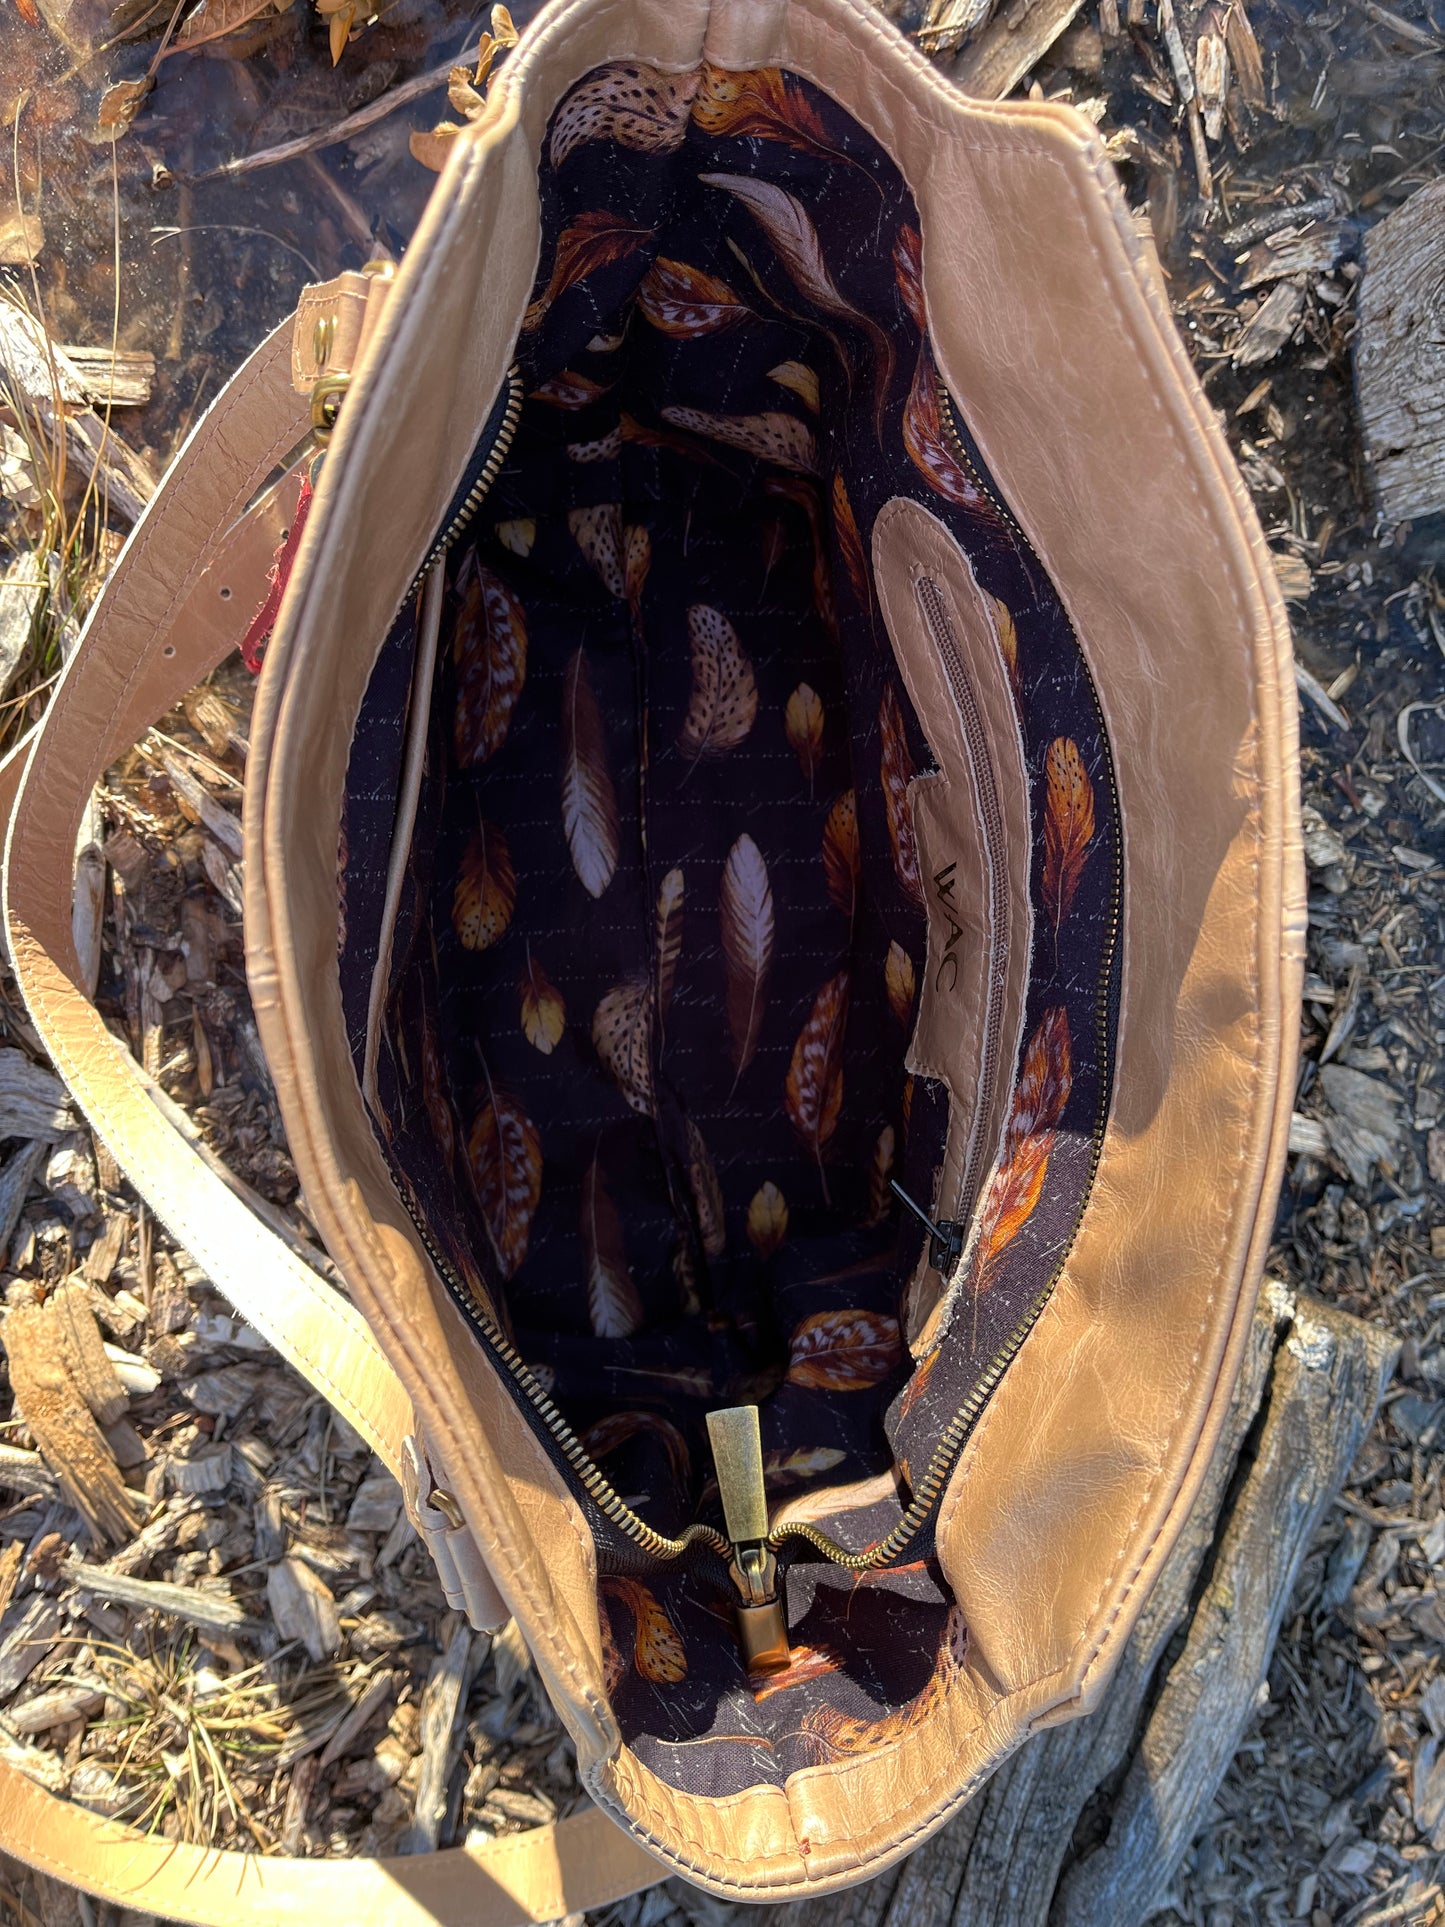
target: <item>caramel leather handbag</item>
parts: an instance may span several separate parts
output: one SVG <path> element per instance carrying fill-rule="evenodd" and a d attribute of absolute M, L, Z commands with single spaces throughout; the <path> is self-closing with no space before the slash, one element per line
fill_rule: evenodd
<path fill-rule="evenodd" d="M 781 1900 L 857 1882 L 919 1845 L 1031 1731 L 1092 1710 L 1208 1462 L 1248 1324 L 1286 1146 L 1303 923 L 1290 640 L 1259 530 L 1093 130 L 1064 107 L 963 100 L 862 0 L 555 0 L 528 31 L 455 148 L 404 265 L 314 288 L 211 408 L 125 551 L 36 737 L 6 770 L 8 943 L 34 1024 L 97 1130 L 195 1259 L 396 1468 L 450 1596 L 484 1626 L 517 1617 L 596 1807 L 554 1828 L 428 1859 L 316 1865 L 176 1848 L 93 1818 L 0 1769 L 0 1845 L 67 1879 L 181 1920 L 297 1919 L 324 1903 L 348 1921 L 541 1921 L 678 1873 L 723 1897 Z M 348 1287 L 344 1300 L 253 1220 L 91 1008 L 71 941 L 70 859 L 85 798 L 107 764 L 238 640 L 307 469 L 308 484 L 271 593 L 245 795 L 246 938 L 252 999 L 309 1208 Z"/>

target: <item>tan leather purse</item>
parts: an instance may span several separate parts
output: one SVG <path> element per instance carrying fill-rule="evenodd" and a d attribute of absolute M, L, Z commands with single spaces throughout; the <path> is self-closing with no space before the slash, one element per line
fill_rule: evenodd
<path fill-rule="evenodd" d="M 1062 107 L 964 101 L 862 0 L 557 0 L 528 32 L 453 154 L 403 268 L 314 288 L 217 401 L 125 551 L 34 743 L 8 767 L 7 932 L 33 1023 L 118 1161 L 215 1280 L 397 1469 L 450 1596 L 482 1625 L 517 1616 L 599 1811 L 471 1853 L 323 1868 L 149 1844 L 0 1772 L 0 1845 L 68 1879 L 181 1919 L 299 1918 L 320 1891 L 351 1920 L 548 1919 L 677 1872 L 722 1896 L 777 1900 L 859 1881 L 922 1842 L 1031 1731 L 1092 1709 L 1208 1461 L 1247 1327 L 1286 1145 L 1303 925 L 1291 646 L 1260 533 L 1093 130 Z M 251 1217 L 93 1012 L 71 944 L 68 875 L 83 800 L 105 766 L 236 641 L 293 504 L 312 410 L 326 448 L 313 508 L 287 542 L 251 738 L 246 801 L 246 935 L 253 1002 L 308 1203 L 351 1294 L 344 1302 Z"/>

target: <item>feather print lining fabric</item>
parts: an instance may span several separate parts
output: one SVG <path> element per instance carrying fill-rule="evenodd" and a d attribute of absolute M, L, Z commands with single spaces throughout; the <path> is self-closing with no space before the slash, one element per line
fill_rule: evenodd
<path fill-rule="evenodd" d="M 528 395 L 516 441 L 475 525 L 452 552 L 439 686 L 411 871 L 397 932 L 377 1122 L 400 1180 L 458 1272 L 495 1312 L 614 1487 L 662 1533 L 720 1514 L 702 1418 L 720 1403 L 759 1402 L 771 1504 L 848 1487 L 808 1513 L 851 1547 L 867 1546 L 895 1525 L 944 1428 L 1061 1265 L 1085 1200 L 1105 1111 L 1117 968 L 1110 941 L 1119 837 L 1109 752 L 1082 657 L 1048 577 L 1002 516 L 976 453 L 953 427 L 925 330 L 918 213 L 886 153 L 815 87 L 783 73 L 667 75 L 628 63 L 589 74 L 557 109 L 544 147 L 542 264 L 518 349 Z M 1035 952 L 1011 1107 L 964 1266 L 917 1359 L 903 1342 L 898 1312 L 921 1242 L 893 1205 L 888 1178 L 933 1201 L 950 1095 L 903 1062 L 928 962 L 924 874 L 909 789 L 935 762 L 883 631 L 869 563 L 873 518 L 896 495 L 916 499 L 948 525 L 992 599 L 1030 771 Z M 625 1738 L 656 1773 L 717 1796 L 888 1744 L 926 1718 L 963 1663 L 967 1634 L 923 1533 L 890 1571 L 852 1575 L 807 1556 L 788 1570 L 792 1667 L 761 1685 L 741 1672 L 722 1573 L 711 1561 L 648 1565 L 589 1508 L 598 1541 L 609 1685 Z M 352 755 L 344 996 L 359 1052 L 386 852 L 414 623 L 408 611 L 379 663 Z"/>

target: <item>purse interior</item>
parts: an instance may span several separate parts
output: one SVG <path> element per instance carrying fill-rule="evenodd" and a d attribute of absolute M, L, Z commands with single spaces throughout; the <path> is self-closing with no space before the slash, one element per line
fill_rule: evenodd
<path fill-rule="evenodd" d="M 666 1781 L 716 1796 L 879 1747 L 928 1715 L 968 1637 L 934 1555 L 928 1497 L 1058 1276 L 1085 1204 L 1107 1113 L 1119 970 L 1120 839 L 1110 751 L 1085 659 L 1054 587 L 994 486 L 935 368 L 928 340 L 918 214 L 906 182 L 879 143 L 814 85 L 778 70 L 671 74 L 627 63 L 591 73 L 557 107 L 540 159 L 541 265 L 517 347 L 518 387 L 495 408 L 459 498 L 441 598 L 408 603 L 377 663 L 352 749 L 341 856 L 342 989 L 356 1063 L 392 1173 L 449 1284 L 595 1527 L 614 1709 L 628 1744 Z M 857 1553 L 886 1537 L 917 1501 L 923 1522 L 885 1564 L 851 1572 L 796 1539 L 783 1552 L 793 1665 L 765 1682 L 746 1676 L 731 1629 L 731 1588 L 714 1558 L 657 1559 L 626 1519 L 667 1537 L 721 1515 L 704 1420 L 711 1408 L 758 1404 L 770 1500 Z M 875 532 L 913 527 L 899 502 L 924 513 L 957 563 L 950 583 L 913 568 L 908 622 L 888 619 Z M 928 1236 L 888 1188 L 892 1179 L 967 1243 L 949 1278 L 929 1266 Z M 987 666 L 959 633 L 962 593 L 984 610 Z"/>

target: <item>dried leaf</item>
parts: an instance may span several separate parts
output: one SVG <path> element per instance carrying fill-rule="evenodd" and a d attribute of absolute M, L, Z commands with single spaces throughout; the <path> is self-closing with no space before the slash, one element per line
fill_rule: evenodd
<path fill-rule="evenodd" d="M 470 69 L 454 65 L 449 72 L 447 89 L 449 105 L 467 121 L 475 121 L 486 108 L 485 94 L 478 92 Z M 483 80 L 490 65 L 489 59 L 484 69 L 479 61 L 477 80 Z M 488 51 L 483 44 L 483 52 Z"/>
<path fill-rule="evenodd" d="M 1051 743 L 1045 757 L 1044 770 L 1046 790 L 1045 849 L 1042 882 L 1043 902 L 1054 928 L 1056 944 L 1062 922 L 1072 905 L 1095 830 L 1093 790 L 1075 740 L 1061 737 Z"/>
<path fill-rule="evenodd" d="M 884 1314 L 859 1307 L 813 1314 L 801 1322 L 791 1336 L 787 1383 L 836 1393 L 865 1390 L 887 1378 L 897 1366 L 902 1354 L 898 1321 Z"/>
<path fill-rule="evenodd" d="M 630 1107 L 641 1115 L 651 1116 L 654 1106 L 651 1054 L 652 995 L 647 981 L 632 981 L 615 986 L 600 1001 L 594 1015 L 592 1032 L 594 1047 Z"/>
<path fill-rule="evenodd" d="M 98 121 L 101 130 L 117 139 L 132 124 L 143 102 L 155 84 L 154 75 L 148 74 L 140 78 L 116 82 L 106 89 L 99 104 Z"/>
<path fill-rule="evenodd" d="M 843 1095 L 842 1055 L 848 1003 L 849 978 L 846 970 L 833 976 L 817 994 L 809 1017 L 795 1042 L 785 1085 L 785 1102 L 790 1121 L 818 1163 L 825 1202 L 830 1202 L 821 1155 L 836 1128 Z"/>
<path fill-rule="evenodd" d="M 453 898 L 452 921 L 463 946 L 474 951 L 490 948 L 503 936 L 511 921 L 516 895 L 515 877 L 505 837 L 496 826 L 482 822 L 467 846 Z"/>
<path fill-rule="evenodd" d="M 749 307 L 721 280 L 687 264 L 659 257 L 640 284 L 637 296 L 638 309 L 649 324 L 668 337 L 683 339 L 720 332 L 756 318 Z"/>
<path fill-rule="evenodd" d="M 566 1020 L 565 1003 L 540 961 L 529 954 L 526 970 L 520 984 L 522 1030 L 528 1041 L 543 1055 L 550 1055 L 563 1036 Z"/>
<path fill-rule="evenodd" d="M 606 210 L 591 210 L 582 214 L 560 234 L 550 279 L 543 293 L 528 307 L 523 324 L 525 331 L 539 327 L 551 305 L 578 282 L 635 252 L 653 237 L 653 230 L 628 222 L 623 216 Z"/>
<path fill-rule="evenodd" d="M 865 609 L 871 608 L 872 593 L 871 578 L 863 544 L 842 473 L 838 472 L 834 477 L 832 493 L 834 531 L 838 547 L 855 596 L 860 606 Z"/>
<path fill-rule="evenodd" d="M 662 417 L 672 425 L 699 433 L 782 468 L 815 475 L 818 467 L 817 445 L 811 430 L 794 416 L 774 410 L 746 416 L 723 415 L 680 406 L 663 407 Z"/>
<path fill-rule="evenodd" d="M 453 658 L 458 670 L 454 731 L 455 752 L 462 768 L 478 766 L 496 753 L 506 738 L 513 710 L 525 684 L 528 638 L 524 611 L 520 602 L 499 576 L 475 563 L 474 552 L 469 552 L 461 603 L 453 636 Z"/>
<path fill-rule="evenodd" d="M 895 941 L 891 941 L 885 963 L 885 988 L 891 1012 L 900 1025 L 906 1028 L 911 1020 L 916 989 L 915 969 L 911 956 Z"/>
<path fill-rule="evenodd" d="M 745 833 L 734 842 L 725 866 L 719 901 L 723 952 L 726 972 L 728 1021 L 732 1040 L 732 1059 L 739 1078 L 754 1056 L 765 1005 L 766 982 L 772 961 L 774 941 L 774 905 L 766 864 L 754 840 Z"/>
<path fill-rule="evenodd" d="M 586 891 L 599 899 L 613 879 L 619 852 L 619 818 L 616 797 L 608 766 L 602 718 L 590 682 L 583 650 L 579 648 L 570 660 L 564 681 L 562 725 L 563 757 L 562 784 L 563 823 L 574 868 Z"/>
<path fill-rule="evenodd" d="M 412 130 L 409 136 L 409 150 L 413 158 L 433 172 L 440 173 L 446 165 L 453 146 L 462 131 L 458 125 L 444 121 L 430 130 Z"/>
<path fill-rule="evenodd" d="M 594 1335 L 604 1338 L 628 1338 L 642 1326 L 644 1314 L 627 1259 L 620 1219 L 604 1185 L 598 1161 L 594 1156 L 582 1185 L 581 1230 L 585 1256 L 589 1315 Z"/>
<path fill-rule="evenodd" d="M 824 715 L 822 701 L 812 688 L 805 683 L 798 685 L 789 698 L 785 711 L 785 732 L 789 743 L 797 756 L 811 793 L 822 755 Z"/>
<path fill-rule="evenodd" d="M 881 775 L 886 817 L 896 874 L 904 890 L 921 906 L 924 901 L 914 833 L 909 785 L 915 773 L 907 743 L 902 714 L 891 684 L 886 685 L 880 705 Z"/>
<path fill-rule="evenodd" d="M 705 605 L 692 605 L 687 612 L 692 670 L 692 693 L 679 739 L 681 747 L 697 757 L 720 755 L 735 747 L 747 737 L 757 715 L 758 697 L 754 670 L 730 622 L 721 612 Z"/>
<path fill-rule="evenodd" d="M 209 42 L 248 24 L 261 15 L 273 11 L 272 0 L 201 0 L 201 4 L 191 12 L 175 34 L 172 43 L 173 48 L 193 48 Z M 343 32 L 342 45 L 355 13 L 351 0 L 342 0 L 341 10 L 348 24 Z"/>
<path fill-rule="evenodd" d="M 682 924 L 684 897 L 684 877 L 682 869 L 674 867 L 662 878 L 657 903 L 656 957 L 657 1001 L 659 1013 L 664 1018 L 670 1004 L 682 942 Z"/>
<path fill-rule="evenodd" d="M 1072 1079 L 1071 1044 L 1067 1013 L 1061 1005 L 1049 1009 L 1028 1042 L 1006 1129 L 1002 1161 L 991 1182 L 981 1211 L 974 1284 L 979 1291 L 990 1285 L 1003 1251 L 1028 1221 L 1041 1196 L 1058 1123 L 1068 1100 Z"/>
<path fill-rule="evenodd" d="M 788 1226 L 788 1208 L 783 1194 L 772 1181 L 767 1181 L 755 1193 L 749 1205 L 746 1224 L 747 1236 L 759 1257 L 765 1262 L 775 1254 L 786 1238 Z"/>
<path fill-rule="evenodd" d="M 568 527 L 580 550 L 598 574 L 609 594 L 620 600 L 626 599 L 627 587 L 624 560 L 624 540 L 621 508 L 619 503 L 603 503 L 571 510 L 568 514 Z"/>
<path fill-rule="evenodd" d="M 676 74 L 634 62 L 618 62 L 597 70 L 568 94 L 553 122 L 550 140 L 551 167 L 558 168 L 579 145 L 605 139 L 636 152 L 668 154 L 680 147 L 686 135 L 691 107 L 701 76 L 694 70 Z"/>
<path fill-rule="evenodd" d="M 704 1253 L 711 1260 L 719 1260 L 726 1251 L 726 1234 L 724 1204 L 716 1169 L 705 1141 L 691 1118 L 686 1120 L 688 1148 L 688 1176 Z"/>
<path fill-rule="evenodd" d="M 650 1589 L 634 1578 L 608 1577 L 602 1581 L 603 1590 L 622 1601 L 633 1615 L 635 1626 L 633 1662 L 640 1676 L 657 1684 L 677 1684 L 687 1677 L 686 1653 L 680 1635 Z"/>
<path fill-rule="evenodd" d="M 769 370 L 768 377 L 797 395 L 813 415 L 819 414 L 821 405 L 818 376 L 814 370 L 806 364 L 795 360 L 788 360 Z"/>
<path fill-rule="evenodd" d="M 540 1196 L 542 1169 L 541 1145 L 537 1129 L 518 1104 L 495 1086 L 484 1064 L 484 1097 L 467 1138 L 468 1164 L 473 1186 L 503 1277 L 513 1277 L 526 1256 L 532 1222 Z"/>
<path fill-rule="evenodd" d="M 861 855 L 857 821 L 855 792 L 850 789 L 842 794 L 833 805 L 826 820 L 822 845 L 822 857 L 830 899 L 835 906 L 851 918 L 855 908 L 861 875 Z"/>

